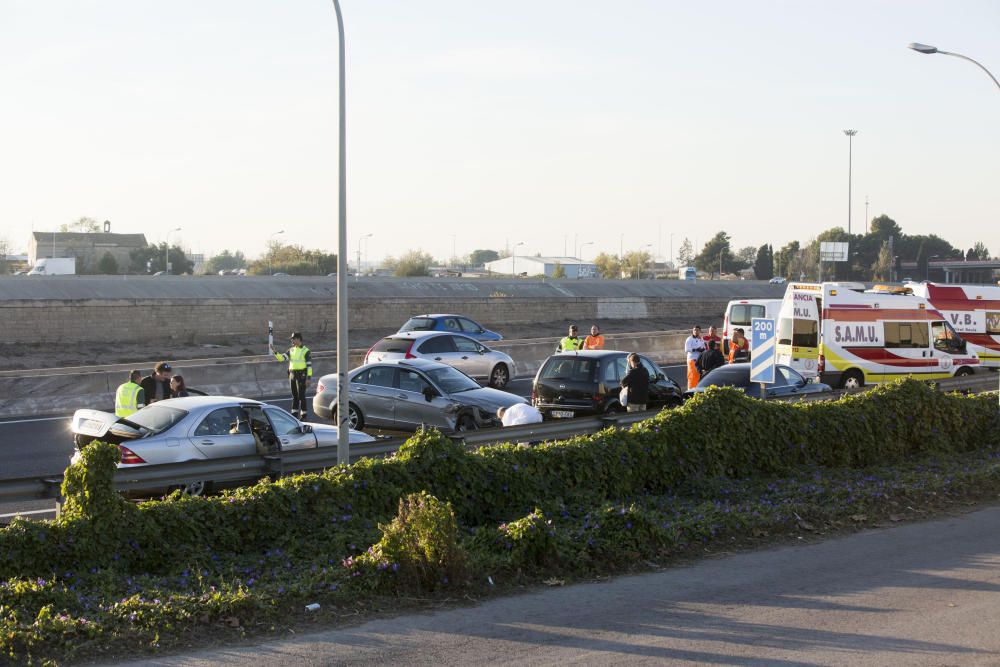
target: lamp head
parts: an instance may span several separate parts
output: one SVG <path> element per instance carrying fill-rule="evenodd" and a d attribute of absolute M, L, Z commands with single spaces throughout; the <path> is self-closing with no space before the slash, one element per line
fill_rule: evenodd
<path fill-rule="evenodd" d="M 937 47 L 932 46 L 919 43 L 910 43 L 907 47 L 911 49 L 924 54 L 933 54 L 938 53 Z"/>

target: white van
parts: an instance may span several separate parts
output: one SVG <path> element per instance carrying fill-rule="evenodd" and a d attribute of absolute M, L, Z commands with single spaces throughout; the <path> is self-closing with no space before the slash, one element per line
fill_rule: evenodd
<path fill-rule="evenodd" d="M 733 335 L 735 328 L 742 328 L 747 339 L 750 338 L 751 324 L 752 318 L 769 318 L 777 320 L 781 307 L 782 299 L 739 299 L 729 301 L 726 308 L 722 333 L 723 345 L 723 354 L 728 357 L 729 351 L 729 342 Z"/>

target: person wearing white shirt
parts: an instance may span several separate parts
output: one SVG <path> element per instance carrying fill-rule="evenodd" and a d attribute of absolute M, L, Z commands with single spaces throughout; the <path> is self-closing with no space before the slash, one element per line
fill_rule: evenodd
<path fill-rule="evenodd" d="M 525 403 L 519 403 L 506 408 L 501 407 L 497 411 L 497 417 L 501 420 L 503 427 L 536 423 L 540 423 L 544 420 L 540 411 L 532 405 Z"/>
<path fill-rule="evenodd" d="M 706 343 L 702 338 L 700 326 L 693 327 L 691 336 L 686 339 L 684 344 L 687 362 L 687 382 L 689 390 L 694 388 L 700 380 L 700 374 L 697 367 L 698 360 L 706 348 Z"/>

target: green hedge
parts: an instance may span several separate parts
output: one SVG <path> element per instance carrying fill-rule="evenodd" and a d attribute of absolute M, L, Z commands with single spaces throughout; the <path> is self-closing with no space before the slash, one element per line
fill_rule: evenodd
<path fill-rule="evenodd" d="M 535 447 L 501 445 L 468 452 L 435 431 L 416 433 L 394 457 L 260 484 L 210 498 L 173 498 L 136 506 L 122 501 L 110 487 L 117 447 L 97 443 L 85 449 L 82 464 L 68 472 L 64 488 L 68 501 L 65 516 L 51 523 L 16 520 L 0 531 L 0 578 L 40 576 L 65 570 L 111 568 L 123 574 L 169 572 L 179 564 L 207 563 L 221 553 L 256 554 L 279 547 L 293 553 L 350 554 L 352 545 L 376 543 L 379 523 L 391 521 L 403 497 L 424 491 L 450 504 L 461 527 L 493 526 L 532 515 L 536 508 L 575 504 L 597 506 L 642 495 L 665 493 L 691 480 L 779 473 L 803 464 L 843 467 L 890 463 L 924 453 L 970 451 L 993 437 L 997 426 L 996 398 L 940 394 L 924 383 L 906 380 L 831 402 L 794 404 L 756 401 L 732 389 L 713 389 L 626 431 L 605 430 L 597 434 Z M 548 559 L 553 545 L 525 547 L 522 559 Z"/>

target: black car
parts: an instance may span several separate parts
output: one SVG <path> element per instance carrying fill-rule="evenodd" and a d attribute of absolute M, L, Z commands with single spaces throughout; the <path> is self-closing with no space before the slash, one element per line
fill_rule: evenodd
<path fill-rule="evenodd" d="M 629 353 L 625 351 L 606 351 L 601 350 L 559 353 L 549 357 L 542 365 L 537 373 L 532 386 L 532 404 L 539 409 L 545 418 L 572 418 L 581 416 L 626 411 L 619 401 L 620 381 L 627 371 L 627 357 Z M 641 363 L 650 376 L 648 409 L 680 405 L 682 401 L 682 391 L 678 384 L 664 374 L 654 362 L 640 354 Z"/>
<path fill-rule="evenodd" d="M 750 381 L 750 363 L 735 363 L 716 368 L 704 376 L 696 387 L 686 393 L 690 396 L 697 392 L 701 392 L 711 386 L 731 386 L 741 389 L 749 396 L 760 398 L 760 383 Z M 798 372 L 786 365 L 775 364 L 775 382 L 767 385 L 766 394 L 768 398 L 813 393 L 829 392 L 833 390 L 829 385 L 817 382 L 809 382 Z"/>

